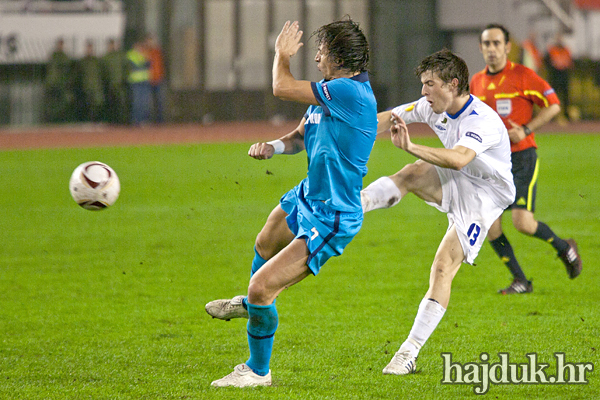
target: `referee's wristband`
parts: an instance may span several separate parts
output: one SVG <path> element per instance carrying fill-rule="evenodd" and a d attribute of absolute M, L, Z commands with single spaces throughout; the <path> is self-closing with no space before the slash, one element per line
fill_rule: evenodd
<path fill-rule="evenodd" d="M 280 140 L 274 140 L 266 143 L 274 147 L 274 154 L 280 154 L 284 153 L 285 149 L 285 144 Z"/>
<path fill-rule="evenodd" d="M 530 128 L 525 124 L 523 124 L 522 127 L 526 136 L 529 136 L 532 132 Z"/>

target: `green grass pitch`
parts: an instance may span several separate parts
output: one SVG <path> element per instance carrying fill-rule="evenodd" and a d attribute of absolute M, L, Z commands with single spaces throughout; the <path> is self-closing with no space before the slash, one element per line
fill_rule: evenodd
<path fill-rule="evenodd" d="M 306 175 L 305 153 L 260 162 L 247 157 L 248 144 L 221 144 L 15 151 L 0 151 L 0 399 L 442 399 L 475 398 L 472 385 L 444 385 L 442 352 L 452 352 L 454 362 L 477 362 L 484 351 L 497 361 L 499 352 L 509 352 L 511 362 L 525 363 L 527 354 L 535 352 L 553 373 L 555 352 L 564 352 L 568 362 L 593 362 L 596 370 L 587 373 L 588 385 L 491 385 L 485 399 L 600 399 L 600 299 L 599 282 L 600 185 L 597 173 L 600 162 L 600 135 L 541 135 L 538 139 L 541 164 L 536 215 L 562 237 L 575 237 L 585 264 L 582 275 L 572 282 L 549 244 L 516 233 L 505 214 L 505 230 L 527 275 L 535 281 L 532 295 L 502 296 L 495 292 L 510 282 L 509 273 L 486 243 L 474 266 L 463 265 L 454 282 L 450 305 L 444 318 L 420 354 L 417 374 L 403 377 L 381 375 L 381 371 L 410 330 L 419 303 L 428 286 L 429 269 L 437 247 L 447 227 L 447 217 L 410 194 L 395 208 L 367 213 L 362 230 L 342 256 L 329 261 L 321 273 L 283 292 L 277 301 L 280 320 L 272 361 L 273 387 L 217 390 L 209 382 L 223 376 L 248 356 L 244 319 L 227 322 L 212 319 L 203 311 L 206 301 L 246 293 L 255 236 L 281 195 Z M 79 208 L 70 197 L 67 183 L 74 167 L 92 159 L 108 163 L 119 173 L 122 189 L 118 202 L 106 211 L 92 212 Z M 394 172 L 414 159 L 385 140 L 376 142 L 365 183 Z M 439 141 L 426 137 L 417 142 L 437 146 Z"/>

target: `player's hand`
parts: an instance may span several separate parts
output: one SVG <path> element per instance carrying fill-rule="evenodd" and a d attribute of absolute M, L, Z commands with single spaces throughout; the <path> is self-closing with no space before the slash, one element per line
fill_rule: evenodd
<path fill-rule="evenodd" d="M 282 55 L 286 55 L 290 57 L 296 54 L 297 52 L 303 45 L 300 41 L 303 31 L 299 30 L 299 24 L 297 20 L 292 23 L 288 20 L 284 25 L 282 30 L 276 40 L 275 47 L 275 51 Z"/>
<path fill-rule="evenodd" d="M 267 143 L 255 143 L 249 148 L 248 155 L 253 158 L 260 160 L 263 160 L 272 158 L 275 150 L 273 146 Z"/>
<path fill-rule="evenodd" d="M 508 121 L 511 125 L 511 127 L 508 131 L 509 138 L 512 143 L 517 143 L 524 139 L 527 136 L 522 126 L 516 123 L 510 119 L 508 119 Z"/>
<path fill-rule="evenodd" d="M 407 126 L 404 120 L 399 116 L 392 111 L 391 120 L 392 124 L 390 128 L 391 134 L 391 139 L 393 144 L 400 149 L 407 150 L 407 149 L 411 143 L 409 135 Z"/>

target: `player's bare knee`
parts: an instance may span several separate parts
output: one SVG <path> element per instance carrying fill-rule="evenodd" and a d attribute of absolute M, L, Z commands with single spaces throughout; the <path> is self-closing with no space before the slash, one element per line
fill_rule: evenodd
<path fill-rule="evenodd" d="M 248 301 L 252 304 L 259 305 L 263 305 L 267 302 L 268 298 L 266 287 L 263 281 L 259 279 L 252 278 L 249 285 L 248 290 Z"/>
<path fill-rule="evenodd" d="M 258 253 L 263 259 L 267 260 L 273 256 L 268 253 L 270 253 L 269 248 L 272 247 L 268 245 L 268 237 L 260 232 L 257 236 L 255 242 L 255 248 Z"/>
<path fill-rule="evenodd" d="M 255 243 L 255 248 L 258 253 L 263 259 L 268 260 L 277 254 L 281 249 L 280 244 L 274 239 L 278 236 L 272 232 L 263 229 L 257 236 Z"/>
<path fill-rule="evenodd" d="M 435 268 L 432 272 L 433 277 L 435 281 L 444 282 L 451 280 L 451 275 L 445 269 L 441 268 Z"/>
<path fill-rule="evenodd" d="M 414 184 L 418 175 L 418 166 L 415 164 L 408 164 L 395 174 L 390 177 L 397 187 L 401 189 L 404 188 L 410 192 L 414 186 Z"/>
<path fill-rule="evenodd" d="M 446 283 L 451 282 L 455 274 L 454 268 L 452 267 L 451 263 L 443 260 L 435 260 L 431 268 L 431 277 L 433 281 L 442 282 Z"/>

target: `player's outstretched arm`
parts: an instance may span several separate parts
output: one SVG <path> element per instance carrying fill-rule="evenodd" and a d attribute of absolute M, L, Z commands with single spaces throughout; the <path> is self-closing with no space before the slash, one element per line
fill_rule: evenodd
<path fill-rule="evenodd" d="M 253 144 L 248 151 L 248 155 L 253 158 L 261 160 L 272 158 L 274 154 L 295 154 L 303 150 L 304 150 L 304 128 L 305 118 L 303 118 L 297 128 L 296 128 L 291 132 L 277 140 L 265 143 L 266 142 L 261 142 Z"/>
<path fill-rule="evenodd" d="M 390 118 L 388 118 L 390 127 L 392 143 L 397 147 L 410 153 L 409 148 L 412 144 L 405 121 L 401 117 L 394 113 L 390 112 Z M 378 134 L 379 132 L 379 123 L 378 125 Z M 378 116 L 379 119 L 379 113 Z"/>
<path fill-rule="evenodd" d="M 463 146 L 456 146 L 452 149 L 440 148 L 436 148 L 415 144 L 411 142 L 406 123 L 400 116 L 392 112 L 391 138 L 394 145 L 399 148 L 431 164 L 446 168 L 457 170 L 461 169 L 474 159 L 476 155 L 475 151 Z"/>
<path fill-rule="evenodd" d="M 284 25 L 282 30 L 277 38 L 275 46 L 275 56 L 273 66 L 273 80 L 272 84 L 274 97 L 275 96 L 284 100 L 288 100 L 315 105 L 319 105 L 312 90 L 311 81 L 296 80 L 291 73 L 290 68 L 290 60 L 292 56 L 296 54 L 303 45 L 300 41 L 303 32 L 299 29 L 299 25 L 297 21 L 291 23 L 288 20 Z"/>
<path fill-rule="evenodd" d="M 389 111 L 384 111 L 377 114 L 378 125 L 377 128 L 377 134 L 379 134 L 383 133 L 387 131 L 391 128 L 392 124 L 392 114 L 391 110 L 387 110 Z"/>

